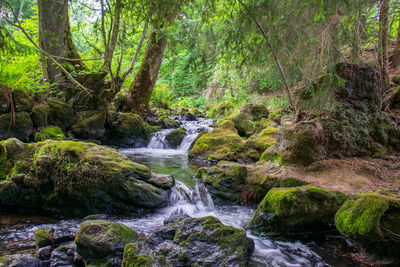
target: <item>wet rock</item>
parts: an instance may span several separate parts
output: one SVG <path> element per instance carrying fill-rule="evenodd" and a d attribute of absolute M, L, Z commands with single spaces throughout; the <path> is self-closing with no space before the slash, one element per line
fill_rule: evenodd
<path fill-rule="evenodd" d="M 1 266 L 14 267 L 37 267 L 41 266 L 38 257 L 34 254 L 16 254 L 14 255 L 4 256 L 0 257 L 0 264 L 4 264 Z"/>
<path fill-rule="evenodd" d="M 5 139 L 14 137 L 20 139 L 21 141 L 25 141 L 29 140 L 29 138 L 33 133 L 33 124 L 31 119 L 29 113 L 25 112 L 19 112 L 15 114 L 15 127 L 12 121 L 12 114 L 8 113 L 0 115 L 0 141 Z"/>
<path fill-rule="evenodd" d="M 151 177 L 147 182 L 156 186 L 164 189 L 168 189 L 172 188 L 175 184 L 175 182 L 174 178 L 170 175 L 160 174 L 152 173 L 152 175 Z"/>
<path fill-rule="evenodd" d="M 38 105 L 33 108 L 30 116 L 31 116 L 32 121 L 35 128 L 46 127 L 48 124 L 48 122 L 51 110 L 50 106 L 46 104 L 40 104 L 42 105 Z"/>
<path fill-rule="evenodd" d="M 179 122 L 175 121 L 174 119 L 168 118 L 163 118 L 161 122 L 162 126 L 164 129 L 179 128 Z"/>
<path fill-rule="evenodd" d="M 257 209 L 250 224 L 253 229 L 265 232 L 300 232 L 309 229 L 316 231 L 320 229 L 332 228 L 333 224 L 334 215 L 341 205 L 347 198 L 343 193 L 326 190 L 311 186 L 302 186 L 291 188 L 274 188 L 269 191 Z"/>
<path fill-rule="evenodd" d="M 167 134 L 165 138 L 171 147 L 172 148 L 177 148 L 182 142 L 182 141 L 186 135 L 187 134 L 185 129 L 181 128 L 174 130 Z"/>
<path fill-rule="evenodd" d="M 165 225 L 162 229 L 149 237 L 146 244 L 135 243 L 127 245 L 124 255 L 123 266 L 132 266 L 132 264 L 143 261 L 148 264 L 152 263 L 156 266 L 185 266 L 190 265 L 201 266 L 205 265 L 216 266 L 243 266 L 247 265 L 248 260 L 254 249 L 254 241 L 246 237 L 246 231 L 223 225 L 216 217 L 192 218 L 182 217 L 171 221 Z M 154 242 L 154 235 L 159 242 Z M 150 248 L 152 253 L 148 254 Z"/>
<path fill-rule="evenodd" d="M 42 247 L 37 250 L 37 253 L 38 257 L 41 261 L 48 260 L 49 260 L 53 249 L 51 245 L 43 247 Z"/>
<path fill-rule="evenodd" d="M 185 120 L 189 121 L 193 121 L 197 120 L 197 118 L 194 114 L 190 112 L 186 112 L 184 116 Z"/>
<path fill-rule="evenodd" d="M 139 235 L 131 229 L 123 224 L 98 220 L 87 220 L 81 224 L 75 239 L 78 254 L 82 256 L 85 260 L 86 264 L 94 263 L 106 259 L 120 256 L 122 257 L 125 246 L 129 243 L 137 241 L 139 239 Z"/>
<path fill-rule="evenodd" d="M 243 185 L 245 184 L 247 173 L 247 169 L 245 166 L 238 163 L 231 162 L 221 161 L 214 167 L 204 167 L 197 170 L 196 177 L 202 180 L 202 181 L 206 186 L 209 190 L 210 193 L 218 203 L 230 202 L 231 203 L 240 203 Z"/>
<path fill-rule="evenodd" d="M 52 125 L 58 126 L 63 129 L 65 129 L 69 127 L 72 123 L 74 119 L 74 111 L 71 105 L 61 101 L 54 98 L 49 99 L 47 102 L 51 110 L 49 119 L 49 123 Z"/>
<path fill-rule="evenodd" d="M 80 120 L 71 126 L 71 131 L 75 137 L 85 139 L 100 139 L 104 138 L 105 134 L 106 113 L 102 111 L 94 111 L 90 112 L 86 112 L 79 114 L 82 116 Z"/>
<path fill-rule="evenodd" d="M 400 227 L 399 223 L 400 217 L 400 200 L 391 196 L 390 193 L 383 192 L 377 192 L 361 194 L 348 199 L 337 212 L 335 216 L 335 224 L 338 230 L 344 235 L 354 240 L 361 242 L 368 248 L 375 252 L 379 252 L 385 254 L 394 255 L 398 252 L 398 248 L 400 243 Z"/>
<path fill-rule="evenodd" d="M 65 138 L 65 136 L 61 128 L 60 128 L 56 126 L 49 126 L 43 129 L 39 132 L 35 134 L 35 139 L 38 143 L 39 142 L 47 140 L 64 140 Z"/>
<path fill-rule="evenodd" d="M 76 247 L 73 241 L 69 243 L 61 246 L 55 249 L 51 252 L 50 262 L 49 266 L 51 267 L 64 266 L 74 266 L 75 260 L 75 255 Z"/>
<path fill-rule="evenodd" d="M 151 171 L 145 166 L 135 163 L 113 149 L 89 143 L 68 141 L 47 141 L 39 143 L 24 144 L 15 139 L 10 139 L 0 143 L 0 157 L 2 161 L 0 171 L 10 181 L 15 181 L 22 190 L 17 198 L 8 200 L 6 204 L 10 206 L 29 208 L 33 208 L 65 216 L 83 216 L 100 212 L 114 213 L 119 212 L 129 212 L 165 206 L 167 201 L 167 191 L 144 181 L 151 179 Z"/>

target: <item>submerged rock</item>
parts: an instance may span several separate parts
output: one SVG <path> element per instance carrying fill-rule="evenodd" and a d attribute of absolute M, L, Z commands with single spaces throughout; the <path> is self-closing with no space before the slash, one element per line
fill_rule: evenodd
<path fill-rule="evenodd" d="M 145 243 L 135 243 L 127 245 L 124 255 L 123 266 L 135 266 L 140 263 L 149 264 L 156 266 L 246 266 L 251 255 L 254 249 L 254 244 L 253 240 L 247 237 L 246 231 L 223 225 L 216 217 L 192 218 L 181 218 L 169 220 L 161 230 L 149 236 Z M 152 251 L 151 255 L 148 251 Z"/>
<path fill-rule="evenodd" d="M 187 133 L 185 129 L 181 128 L 180 128 L 172 131 L 165 136 L 165 139 L 171 147 L 172 148 L 176 149 L 182 142 Z"/>
<path fill-rule="evenodd" d="M 125 246 L 129 243 L 137 241 L 139 238 L 138 234 L 130 228 L 122 224 L 100 220 L 85 220 L 80 226 L 75 241 L 78 254 L 84 258 L 86 264 L 95 264 L 99 262 L 106 262 L 110 259 L 115 258 L 122 258 L 123 253 Z M 121 262 L 120 262 L 116 266 L 120 266 Z M 110 264 L 112 267 L 116 264 Z"/>
<path fill-rule="evenodd" d="M 257 209 L 250 224 L 251 228 L 266 232 L 297 232 L 311 229 L 315 231 L 319 229 L 330 228 L 334 225 L 334 215 L 341 205 L 346 199 L 346 195 L 339 192 L 330 191 L 311 186 L 303 186 L 291 188 L 274 188 L 269 191 Z"/>
<path fill-rule="evenodd" d="M 4 192 L 12 192 L 13 198 L 6 194 L 0 201 L 4 207 L 11 207 L 32 208 L 66 216 L 83 216 L 96 213 L 111 213 L 137 211 L 146 208 L 154 208 L 166 205 L 167 197 L 166 191 L 147 182 L 152 176 L 150 170 L 145 166 L 135 163 L 113 149 L 89 143 L 68 141 L 48 141 L 39 143 L 25 144 L 15 139 L 10 139 L 0 143 L 0 157 L 1 161 L 0 168 L 1 179 L 5 179 L 11 183 L 11 187 L 17 189 Z"/>
<path fill-rule="evenodd" d="M 387 195 L 383 192 L 381 193 L 378 192 L 374 193 L 367 193 L 356 196 L 346 201 L 343 205 L 337 212 L 335 216 L 335 224 L 338 230 L 344 235 L 354 240 L 359 241 L 376 252 L 389 253 L 393 255 L 398 252 L 398 248 L 400 244 L 400 200 Z"/>

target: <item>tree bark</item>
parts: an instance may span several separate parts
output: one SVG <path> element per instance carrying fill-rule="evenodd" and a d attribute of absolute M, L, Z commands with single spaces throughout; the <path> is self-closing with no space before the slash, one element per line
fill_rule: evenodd
<path fill-rule="evenodd" d="M 55 57 L 58 63 L 65 66 L 68 71 L 87 69 L 82 62 L 72 38 L 70 27 L 68 11 L 68 0 L 38 0 L 39 16 L 39 46 L 47 53 Z M 48 58 L 42 58 L 42 66 L 44 78 L 47 79 L 51 82 L 61 81 L 63 79 L 62 75 L 62 71 L 53 61 Z"/>
<path fill-rule="evenodd" d="M 395 47 L 393 54 L 392 61 L 392 67 L 395 68 L 399 67 L 400 65 L 400 19 L 399 21 L 399 25 L 398 29 L 396 42 Z"/>
<path fill-rule="evenodd" d="M 381 88 L 383 92 L 390 88 L 389 72 L 388 65 L 388 20 L 389 4 L 389 0 L 381 0 L 380 6 L 379 17 L 379 22 L 380 26 L 379 33 L 380 41 L 379 39 L 380 45 L 379 61 L 381 76 Z"/>
<path fill-rule="evenodd" d="M 139 70 L 135 77 L 133 82 L 130 87 L 126 103 L 123 110 L 129 112 L 133 112 L 138 114 L 145 115 L 149 112 L 149 101 L 154 88 L 163 59 L 167 40 L 166 36 L 160 31 L 160 28 L 153 28 L 153 29 L 149 36 L 144 56 Z"/>

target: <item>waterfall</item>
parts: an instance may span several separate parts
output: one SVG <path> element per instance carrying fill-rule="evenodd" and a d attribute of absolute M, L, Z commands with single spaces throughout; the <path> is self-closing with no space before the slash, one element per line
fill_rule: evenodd
<path fill-rule="evenodd" d="M 178 146 L 177 150 L 184 151 L 190 151 L 191 146 L 198 136 L 202 131 L 208 131 L 212 130 L 211 123 L 212 125 L 213 120 L 209 119 L 198 118 L 196 121 L 187 121 L 180 117 L 175 118 L 180 122 L 182 128 L 186 129 L 187 135 L 183 139 L 180 145 Z M 171 149 L 168 143 L 165 139 L 166 135 L 170 133 L 173 129 L 165 129 L 151 135 L 150 141 L 146 148 L 149 149 Z"/>

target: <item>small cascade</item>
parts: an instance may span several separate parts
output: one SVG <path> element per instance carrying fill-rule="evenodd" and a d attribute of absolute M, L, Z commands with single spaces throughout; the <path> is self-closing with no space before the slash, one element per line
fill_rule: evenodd
<path fill-rule="evenodd" d="M 171 191 L 169 201 L 169 211 L 167 216 L 173 215 L 187 215 L 191 217 L 198 217 L 202 215 L 212 214 L 215 210 L 213 201 L 205 186 L 201 183 L 197 181 L 196 184 L 195 189 L 192 189 L 180 181 L 176 181 L 176 185 Z"/>
<path fill-rule="evenodd" d="M 185 151 L 189 151 L 193 143 L 201 132 L 206 131 L 210 131 L 213 129 L 210 126 L 214 120 L 210 119 L 199 118 L 195 121 L 187 121 L 180 117 L 174 118 L 179 121 L 182 128 L 186 130 L 187 134 L 182 141 L 180 145 L 176 150 Z M 165 139 L 166 135 L 174 129 L 165 129 L 158 132 L 154 133 L 151 137 L 150 141 L 146 148 L 149 149 L 169 149 L 171 148 L 168 143 Z"/>
<path fill-rule="evenodd" d="M 147 146 L 148 149 L 166 149 L 170 148 L 168 143 L 165 139 L 166 135 L 172 131 L 172 129 L 166 129 L 155 133 L 151 136 L 151 139 L 148 145 Z"/>

